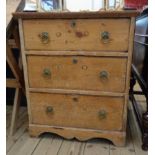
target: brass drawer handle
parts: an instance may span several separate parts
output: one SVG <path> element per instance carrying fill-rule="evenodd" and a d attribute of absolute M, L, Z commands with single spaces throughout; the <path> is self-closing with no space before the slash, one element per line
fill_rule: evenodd
<path fill-rule="evenodd" d="M 49 36 L 48 32 L 41 32 L 43 33 L 39 34 L 39 37 L 40 39 L 43 44 L 47 44 L 49 41 Z"/>
<path fill-rule="evenodd" d="M 43 70 L 43 77 L 50 78 L 51 77 L 51 73 L 50 69 L 46 68 Z"/>
<path fill-rule="evenodd" d="M 46 113 L 51 113 L 51 115 L 54 111 L 53 107 L 51 106 L 47 106 L 46 109 Z"/>
<path fill-rule="evenodd" d="M 103 79 L 108 79 L 108 75 L 109 76 L 107 71 L 101 71 L 100 74 L 100 78 Z"/>
<path fill-rule="evenodd" d="M 100 119 L 105 119 L 107 114 L 105 110 L 100 110 L 98 113 L 99 120 Z"/>
<path fill-rule="evenodd" d="M 105 31 L 101 33 L 101 39 L 103 42 L 104 43 L 109 43 L 110 40 L 109 33 L 108 31 Z"/>

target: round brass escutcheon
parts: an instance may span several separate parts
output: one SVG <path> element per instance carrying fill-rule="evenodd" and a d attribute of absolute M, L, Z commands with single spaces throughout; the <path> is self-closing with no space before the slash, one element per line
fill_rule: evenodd
<path fill-rule="evenodd" d="M 100 110 L 98 113 L 99 120 L 100 119 L 105 119 L 107 114 L 105 110 Z"/>
<path fill-rule="evenodd" d="M 78 97 L 76 96 L 77 97 L 73 97 L 73 101 L 78 102 Z"/>
<path fill-rule="evenodd" d="M 51 77 L 51 73 L 50 69 L 46 68 L 43 70 L 43 76 L 46 77 L 50 78 Z"/>
<path fill-rule="evenodd" d="M 47 106 L 46 109 L 46 113 L 53 113 L 54 111 L 53 107 L 51 106 Z"/>
<path fill-rule="evenodd" d="M 108 77 L 109 76 L 107 71 L 101 71 L 100 74 L 100 78 L 103 79 L 107 79 Z"/>
<path fill-rule="evenodd" d="M 72 64 L 77 64 L 78 62 L 77 58 L 73 58 L 72 62 L 74 63 Z"/>

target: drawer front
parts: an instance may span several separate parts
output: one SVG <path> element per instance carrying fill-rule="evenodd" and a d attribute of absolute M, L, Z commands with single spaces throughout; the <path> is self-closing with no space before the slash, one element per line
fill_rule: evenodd
<path fill-rule="evenodd" d="M 128 41 L 130 21 L 129 19 L 96 19 L 92 20 L 88 19 L 81 19 L 79 20 L 23 20 L 24 37 L 25 41 L 25 46 L 26 50 L 94 50 L 127 51 L 128 47 Z"/>
<path fill-rule="evenodd" d="M 100 57 L 96 57 L 74 56 L 28 56 L 27 58 L 28 66 L 28 70 L 29 84 L 31 88 L 42 88 L 69 89 L 90 90 L 94 90 L 110 92 L 124 92 L 125 88 L 125 83 L 126 69 L 127 59 L 125 58 Z"/>
<path fill-rule="evenodd" d="M 96 129 L 103 130 L 121 130 L 122 128 L 122 116 L 123 112 L 124 98 L 120 97 L 109 97 L 95 96 L 75 95 L 55 94 L 33 93 L 31 93 L 30 96 L 31 105 L 32 123 L 34 124 L 47 125 L 56 126 L 67 127 Z"/>

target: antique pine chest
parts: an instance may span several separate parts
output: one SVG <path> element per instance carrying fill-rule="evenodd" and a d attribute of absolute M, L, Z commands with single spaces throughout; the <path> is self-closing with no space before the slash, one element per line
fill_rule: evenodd
<path fill-rule="evenodd" d="M 125 144 L 126 132 L 127 109 L 131 62 L 133 45 L 133 41 L 136 11 L 102 11 L 100 12 L 63 12 L 55 13 L 17 12 L 13 15 L 19 20 L 19 25 L 21 45 L 22 56 L 24 71 L 29 118 L 29 132 L 31 136 L 37 136 L 45 132 L 55 133 L 66 138 L 70 139 L 75 137 L 80 140 L 86 140 L 92 138 L 105 138 L 111 140 L 116 146 L 122 146 Z"/>

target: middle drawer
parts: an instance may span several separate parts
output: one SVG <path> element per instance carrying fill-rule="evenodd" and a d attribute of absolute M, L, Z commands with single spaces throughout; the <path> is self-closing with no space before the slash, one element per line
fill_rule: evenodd
<path fill-rule="evenodd" d="M 125 86 L 126 69 L 127 63 L 127 58 L 102 57 L 80 56 L 27 56 L 28 71 L 29 85 L 32 88 L 44 88 L 67 89 L 91 90 L 93 90 L 111 92 L 124 92 Z"/>

